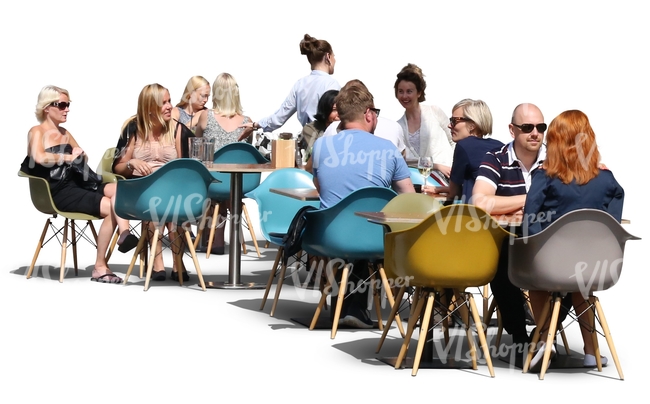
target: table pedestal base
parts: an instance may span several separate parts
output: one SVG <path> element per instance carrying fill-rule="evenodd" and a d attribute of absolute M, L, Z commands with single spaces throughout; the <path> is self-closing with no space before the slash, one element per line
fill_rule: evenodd
<path fill-rule="evenodd" d="M 247 289 L 245 290 L 252 289 L 265 289 L 267 285 L 260 283 L 253 283 L 255 282 L 235 284 L 226 282 L 206 282 L 206 288 L 211 289 L 233 289 L 240 290 Z"/>

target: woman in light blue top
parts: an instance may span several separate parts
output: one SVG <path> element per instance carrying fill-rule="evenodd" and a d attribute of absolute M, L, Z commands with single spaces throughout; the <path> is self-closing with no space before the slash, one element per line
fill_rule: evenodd
<path fill-rule="evenodd" d="M 306 55 L 311 66 L 311 75 L 302 78 L 295 83 L 287 97 L 278 110 L 271 115 L 251 124 L 254 129 L 262 128 L 266 132 L 271 132 L 281 127 L 295 112 L 302 126 L 312 122 L 317 111 L 318 102 L 323 93 L 329 90 L 340 90 L 340 85 L 332 76 L 336 61 L 331 45 L 327 41 L 316 39 L 305 33 L 304 39 L 300 43 L 301 54 Z"/>

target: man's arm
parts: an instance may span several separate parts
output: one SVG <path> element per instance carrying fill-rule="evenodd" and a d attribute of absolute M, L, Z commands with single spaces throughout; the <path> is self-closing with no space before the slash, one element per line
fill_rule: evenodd
<path fill-rule="evenodd" d="M 415 189 L 414 189 L 412 181 L 411 181 L 410 177 L 404 179 L 395 181 L 392 182 L 392 186 L 393 190 L 399 194 L 406 193 L 415 193 Z"/>
<path fill-rule="evenodd" d="M 506 196 L 496 196 L 496 190 L 493 184 L 485 180 L 477 178 L 472 193 L 472 203 L 482 209 L 493 215 L 509 213 L 522 209 L 526 200 L 526 195 Z"/>

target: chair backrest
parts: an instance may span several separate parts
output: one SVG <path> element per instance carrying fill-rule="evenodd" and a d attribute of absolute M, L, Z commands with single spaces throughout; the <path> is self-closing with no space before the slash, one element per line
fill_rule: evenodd
<path fill-rule="evenodd" d="M 567 213 L 555 221 L 542 231 L 532 236 L 515 239 L 509 250 L 508 275 L 513 284 L 523 289 L 565 293 L 581 291 L 585 296 L 594 291 L 608 289 L 618 281 L 622 268 L 625 244 L 627 240 L 636 240 L 640 239 L 626 232 L 614 217 L 603 211 L 595 209 L 581 209 Z"/>
<path fill-rule="evenodd" d="M 151 174 L 145 177 L 122 180 L 117 182 L 115 209 L 117 215 L 123 218 L 151 221 L 158 224 L 171 222 L 172 223 L 181 224 L 188 221 L 194 223 L 204 212 L 208 202 L 208 187 L 215 180 L 202 163 L 192 159 L 180 158 L 167 163 Z"/>
<path fill-rule="evenodd" d="M 493 279 L 496 272 L 500 252 L 504 238 L 513 235 L 505 230 L 486 212 L 472 205 L 455 204 L 444 207 L 433 213 L 417 225 L 406 230 L 389 232 L 385 236 L 385 254 L 384 263 L 387 271 L 415 286 L 447 288 L 461 288 L 485 285 Z"/>
<path fill-rule="evenodd" d="M 50 215 L 60 215 L 69 219 L 82 220 L 96 220 L 101 218 L 83 213 L 75 212 L 67 212 L 59 210 L 55 205 L 51 195 L 49 183 L 46 179 L 39 177 L 30 175 L 19 170 L 18 175 L 29 180 L 30 194 L 31 199 L 34 206 L 40 212 Z"/>
<path fill-rule="evenodd" d="M 261 229 L 263 235 L 266 240 L 276 243 L 280 240 L 275 240 L 268 234 L 273 233 L 277 233 L 281 234 L 286 232 L 293 218 L 300 208 L 308 205 L 319 208 L 319 201 L 303 201 L 270 192 L 270 188 L 315 188 L 312 174 L 304 170 L 293 168 L 283 168 L 271 172 L 257 188 L 245 194 L 245 196 L 254 200 L 257 202 Z"/>
<path fill-rule="evenodd" d="M 375 260 L 382 259 L 384 254 L 383 237 L 384 230 L 381 226 L 370 222 L 365 218 L 355 215 L 357 211 L 381 211 L 389 201 L 397 195 L 393 190 L 381 187 L 367 187 L 356 190 L 329 208 L 306 212 L 306 227 L 303 235 L 302 246 L 304 250 L 313 255 L 350 260 L 360 259 Z"/>
<path fill-rule="evenodd" d="M 102 156 L 96 170 L 97 174 L 102 175 L 104 182 L 116 182 L 117 180 L 124 179 L 124 177 L 120 175 L 113 172 L 113 164 L 117 148 L 111 147 L 106 150 Z"/>
<path fill-rule="evenodd" d="M 386 204 L 386 205 L 381 211 L 386 213 L 391 212 L 399 213 L 400 212 L 405 212 L 429 214 L 439 210 L 443 205 L 436 199 L 425 194 L 413 193 L 405 193 L 398 195 Z M 391 231 L 395 231 L 404 230 L 415 226 L 417 223 L 392 223 L 387 225 Z"/>
<path fill-rule="evenodd" d="M 213 163 L 230 163 L 253 164 L 259 164 L 268 163 L 268 161 L 253 145 L 243 142 L 234 142 L 226 145 L 215 151 Z M 211 185 L 209 190 L 210 198 L 216 200 L 228 200 L 230 193 L 230 173 L 211 172 L 212 176 L 222 182 Z M 260 183 L 261 173 L 245 173 L 243 176 L 242 193 L 245 194 L 255 189 Z"/>

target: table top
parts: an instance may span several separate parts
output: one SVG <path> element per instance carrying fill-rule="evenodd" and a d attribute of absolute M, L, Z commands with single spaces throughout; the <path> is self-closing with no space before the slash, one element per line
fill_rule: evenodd
<path fill-rule="evenodd" d="M 269 191 L 275 193 L 285 196 L 304 201 L 319 201 L 319 191 L 314 188 L 270 188 Z"/>
<path fill-rule="evenodd" d="M 356 215 L 367 218 L 369 221 L 380 224 L 399 223 L 420 223 L 431 214 L 416 212 L 368 212 L 360 211 L 355 213 Z M 515 213 L 492 216 L 501 226 L 517 226 L 521 225 L 522 215 L 519 211 Z"/>
<path fill-rule="evenodd" d="M 260 164 L 251 164 L 229 163 L 215 163 L 212 167 L 208 168 L 209 171 L 222 172 L 227 172 L 234 173 L 239 172 L 246 173 L 250 173 L 267 172 L 277 170 L 270 163 Z"/>

